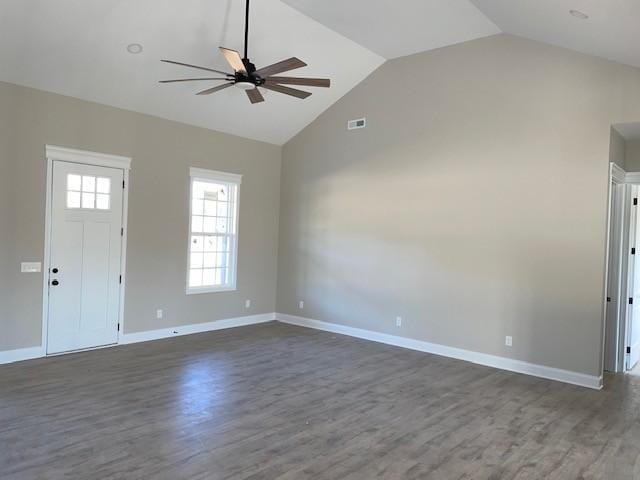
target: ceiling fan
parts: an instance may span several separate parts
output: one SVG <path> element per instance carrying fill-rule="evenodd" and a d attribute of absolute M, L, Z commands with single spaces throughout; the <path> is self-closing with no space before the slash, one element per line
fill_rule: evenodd
<path fill-rule="evenodd" d="M 291 85 L 330 88 L 330 79 L 289 77 L 276 75 L 306 66 L 306 63 L 295 57 L 290 58 L 256 70 L 255 65 L 248 59 L 249 13 L 249 0 L 246 0 L 244 58 L 239 52 L 220 46 L 220 51 L 235 73 L 229 73 L 214 69 L 170 60 L 160 60 L 163 62 L 220 74 L 225 77 L 187 78 L 168 80 L 161 80 L 160 83 L 169 83 L 199 81 L 225 81 L 221 84 L 201 91 L 196 95 L 208 95 L 233 86 L 246 91 L 248 98 L 252 104 L 263 102 L 264 98 L 258 87 L 299 98 L 304 99 L 310 96 L 309 92 L 286 86 Z"/>

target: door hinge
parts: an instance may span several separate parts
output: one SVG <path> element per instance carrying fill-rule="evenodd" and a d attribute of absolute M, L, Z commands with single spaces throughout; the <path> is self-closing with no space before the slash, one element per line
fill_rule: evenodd
<path fill-rule="evenodd" d="M 606 300 L 607 302 L 611 302 L 611 297 L 607 297 Z"/>
<path fill-rule="evenodd" d="M 630 305 L 633 304 L 633 299 L 631 296 L 629 299 L 629 303 Z"/>
<path fill-rule="evenodd" d="M 119 282 L 121 285 L 122 281 L 122 275 L 120 275 L 119 278 Z"/>
<path fill-rule="evenodd" d="M 118 323 L 117 326 L 117 330 L 119 333 L 120 329 L 120 323 Z"/>
<path fill-rule="evenodd" d="M 629 346 L 627 347 L 626 348 L 626 353 L 629 354 L 631 353 L 631 347 Z"/>
<path fill-rule="evenodd" d="M 124 233 L 124 229 L 122 226 L 121 231 L 121 235 L 122 237 Z"/>
<path fill-rule="evenodd" d="M 634 246 L 631 250 L 631 255 L 635 255 L 636 250 Z"/>
<path fill-rule="evenodd" d="M 123 180 L 122 185 L 123 189 L 125 189 L 125 180 Z"/>
<path fill-rule="evenodd" d="M 634 198 L 633 201 L 633 205 L 636 206 L 637 206 L 638 202 L 638 198 Z"/>

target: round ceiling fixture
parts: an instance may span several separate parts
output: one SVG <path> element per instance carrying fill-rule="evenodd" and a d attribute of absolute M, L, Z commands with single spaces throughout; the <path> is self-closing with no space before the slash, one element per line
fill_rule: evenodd
<path fill-rule="evenodd" d="M 254 83 L 247 81 L 239 81 L 234 84 L 234 86 L 242 90 L 251 90 L 256 88 L 256 86 Z"/>
<path fill-rule="evenodd" d="M 131 43 L 126 47 L 128 52 L 131 54 L 138 54 L 142 53 L 143 49 L 142 45 L 138 43 Z"/>
<path fill-rule="evenodd" d="M 588 15 L 578 10 L 573 10 L 573 9 L 568 12 L 574 17 L 582 20 L 586 20 L 590 17 Z"/>

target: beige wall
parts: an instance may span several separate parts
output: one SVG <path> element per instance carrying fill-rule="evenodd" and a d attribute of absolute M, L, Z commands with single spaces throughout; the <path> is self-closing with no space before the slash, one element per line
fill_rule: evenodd
<path fill-rule="evenodd" d="M 632 172 L 636 172 L 640 171 L 640 140 L 626 140 L 626 146 L 625 150 L 626 154 L 625 159 L 626 170 Z"/>
<path fill-rule="evenodd" d="M 274 311 L 281 151 L 279 147 L 100 105 L 12 85 L 0 83 L 0 241 L 1 283 L 0 294 L 0 351 L 39 345 L 41 337 L 42 275 L 19 273 L 20 261 L 43 261 L 45 194 L 45 144 L 50 144 L 132 157 L 129 215 L 127 284 L 125 310 L 125 333 Z M 207 168 L 243 174 L 239 231 L 238 288 L 236 292 L 185 296 L 188 190 L 188 166 Z M 164 319 L 155 318 L 157 308 L 164 308 Z M 244 299 L 252 299 L 252 308 L 244 309 Z"/>
<path fill-rule="evenodd" d="M 601 373 L 603 286 L 610 127 L 613 123 L 640 120 L 639 70 L 504 34 L 387 62 L 284 147 L 281 197 L 278 293 L 277 311 L 493 354 L 592 375 Z M 347 132 L 346 121 L 366 115 L 368 129 Z M 513 348 L 504 347 L 505 335 L 513 335 Z M 394 326 L 397 315 L 404 317 L 403 328 Z M 305 310 L 298 310 L 298 300 L 305 300 Z"/>

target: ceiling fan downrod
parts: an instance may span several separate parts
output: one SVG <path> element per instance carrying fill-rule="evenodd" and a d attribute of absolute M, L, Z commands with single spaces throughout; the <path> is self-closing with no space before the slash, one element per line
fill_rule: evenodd
<path fill-rule="evenodd" d="M 245 34 L 244 57 L 243 61 L 244 60 L 248 61 L 248 44 L 249 22 L 249 0 L 246 0 L 245 24 Z"/>

